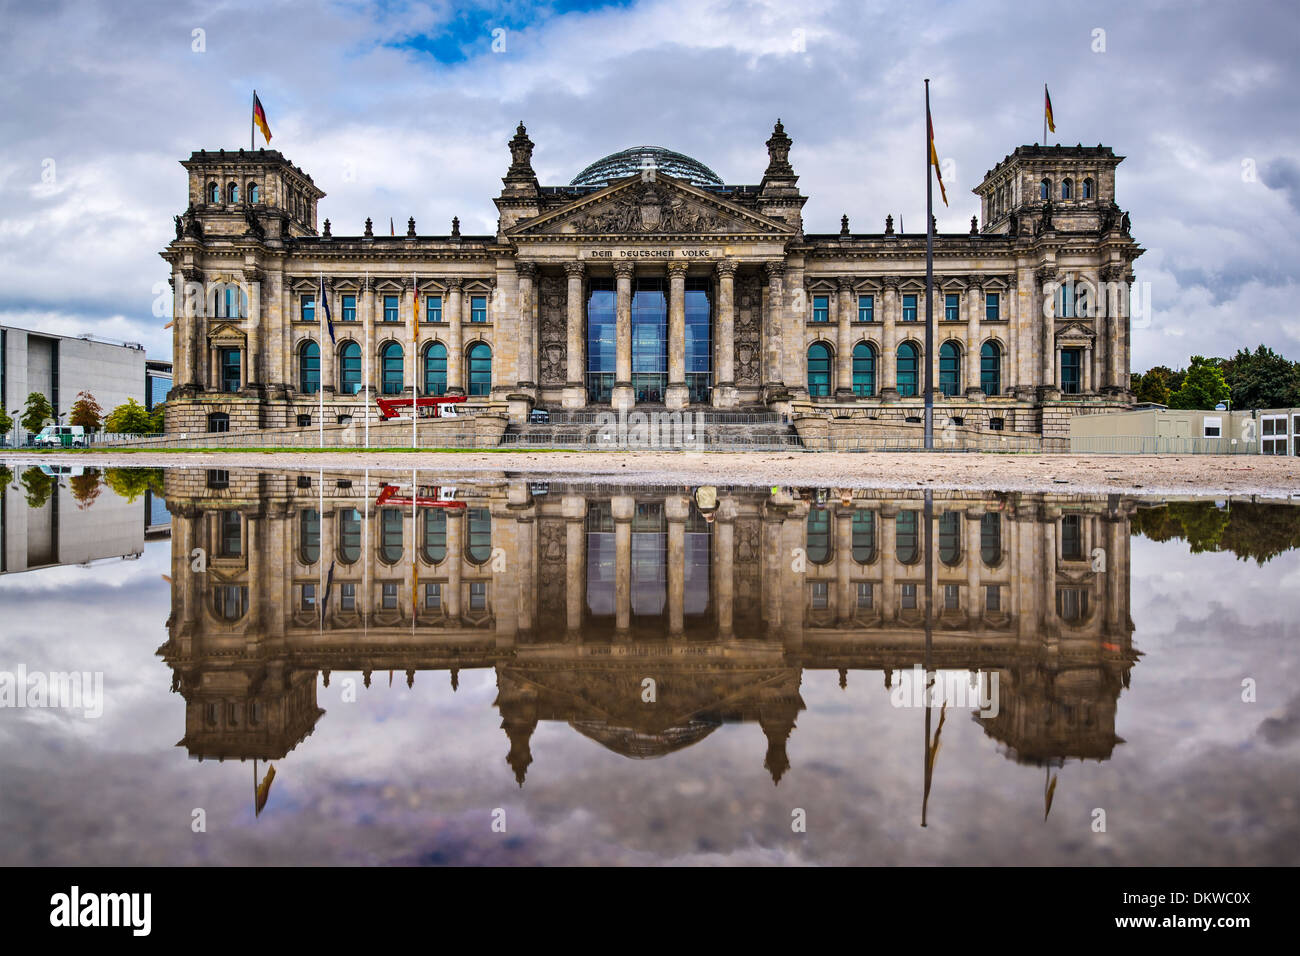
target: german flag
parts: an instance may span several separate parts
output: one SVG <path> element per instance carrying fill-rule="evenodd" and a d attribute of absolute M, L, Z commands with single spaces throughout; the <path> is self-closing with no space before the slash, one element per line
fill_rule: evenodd
<path fill-rule="evenodd" d="M 262 132 L 268 145 L 271 139 L 271 134 L 265 112 L 255 91 L 254 90 L 253 109 L 253 121 Z"/>
<path fill-rule="evenodd" d="M 1044 87 L 1045 99 L 1045 119 L 1049 132 L 1055 132 L 1054 118 L 1052 104 L 1046 83 Z"/>
<path fill-rule="evenodd" d="M 930 161 L 934 168 L 936 177 L 940 188 L 942 201 L 947 207 L 946 191 L 942 179 L 938 157 L 934 142 L 933 126 L 931 117 L 927 106 L 927 121 L 929 140 Z"/>

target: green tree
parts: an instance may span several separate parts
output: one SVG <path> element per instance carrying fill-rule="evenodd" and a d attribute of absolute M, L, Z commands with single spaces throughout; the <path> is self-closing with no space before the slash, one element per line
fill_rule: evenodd
<path fill-rule="evenodd" d="M 147 490 L 151 490 L 157 495 L 161 496 L 163 487 L 163 470 L 159 468 L 106 468 L 104 475 L 104 482 L 114 493 L 132 503 Z"/>
<path fill-rule="evenodd" d="M 14 420 L 10 414 L 2 407 L 0 407 L 0 436 L 7 435 L 14 426 Z"/>
<path fill-rule="evenodd" d="M 13 479 L 13 474 L 10 468 L 6 466 L 0 465 L 0 495 L 4 492 Z"/>
<path fill-rule="evenodd" d="M 1180 386 L 1171 396 L 1170 407 L 1177 409 L 1213 409 L 1216 404 L 1227 401 L 1230 396 L 1228 386 L 1216 359 L 1199 356 L 1192 356 L 1191 363 Z"/>
<path fill-rule="evenodd" d="M 165 432 L 165 403 L 158 403 L 150 413 L 151 432 L 159 434 Z"/>
<path fill-rule="evenodd" d="M 1300 362 L 1292 362 L 1262 344 L 1253 353 L 1243 348 L 1227 363 L 1224 370 L 1234 409 L 1259 409 L 1300 407 Z"/>
<path fill-rule="evenodd" d="M 55 486 L 53 479 L 42 471 L 39 467 L 33 466 L 24 471 L 19 482 L 24 492 L 27 505 L 32 509 L 38 509 L 44 506 L 49 499 Z"/>
<path fill-rule="evenodd" d="M 1138 380 L 1133 385 L 1137 402 L 1147 402 L 1165 405 L 1169 404 L 1172 391 L 1171 384 L 1175 373 L 1166 366 L 1156 366 L 1139 377 L 1133 376 Z"/>
<path fill-rule="evenodd" d="M 46 396 L 40 392 L 31 392 L 26 400 L 23 413 L 20 417 L 20 423 L 25 430 L 32 433 L 39 432 L 46 422 L 54 418 L 54 410 Z"/>
<path fill-rule="evenodd" d="M 147 434 L 152 432 L 152 425 L 149 412 L 133 398 L 128 398 L 127 402 L 116 407 L 107 417 L 104 422 L 105 430 L 110 433 L 125 434 Z"/>
<path fill-rule="evenodd" d="M 103 413 L 102 408 L 92 394 L 84 390 L 77 395 L 69 414 L 69 424 L 75 426 L 82 426 L 88 433 L 101 428 Z"/>

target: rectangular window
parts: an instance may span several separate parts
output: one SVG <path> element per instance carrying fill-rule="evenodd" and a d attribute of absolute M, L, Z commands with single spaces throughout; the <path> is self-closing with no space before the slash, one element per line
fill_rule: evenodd
<path fill-rule="evenodd" d="M 383 322 L 399 322 L 399 296 L 395 295 L 385 295 L 383 298 Z"/>
<path fill-rule="evenodd" d="M 487 322 L 487 297 L 484 295 L 474 295 L 470 297 L 471 313 L 471 322 L 483 323 Z"/>
<path fill-rule="evenodd" d="M 1080 394 L 1082 390 L 1082 349 L 1074 348 L 1066 348 L 1061 350 L 1061 390 L 1063 394 Z"/>
<path fill-rule="evenodd" d="M 960 607 L 960 594 L 959 585 L 951 584 L 944 585 L 944 604 L 945 610 L 958 610 Z"/>
<path fill-rule="evenodd" d="M 301 321 L 307 322 L 311 322 L 315 321 L 315 294 L 304 294 L 301 298 L 300 315 Z"/>
<path fill-rule="evenodd" d="M 907 322 L 913 322 L 917 321 L 917 294 L 906 294 L 902 296 L 902 321 Z"/>
<path fill-rule="evenodd" d="M 438 323 L 442 322 L 442 299 L 441 295 L 430 295 L 426 297 L 426 321 L 433 323 Z"/>
<path fill-rule="evenodd" d="M 310 427 L 312 423 L 312 416 L 309 414 L 300 414 L 296 416 L 297 420 L 297 426 L 301 428 Z"/>
<path fill-rule="evenodd" d="M 239 349 L 233 348 L 226 348 L 219 351 L 221 390 L 231 393 L 238 392 L 242 386 L 241 359 L 241 353 Z"/>
<path fill-rule="evenodd" d="M 874 321 L 874 295 L 868 294 L 858 296 L 858 322 L 870 322 Z"/>
<path fill-rule="evenodd" d="M 1005 424 L 1005 420 L 1002 418 L 991 418 L 989 422 L 989 429 L 992 430 L 1000 431 L 1004 430 Z"/>
<path fill-rule="evenodd" d="M 960 317 L 960 294 L 945 294 L 945 321 L 959 321 Z"/>
<path fill-rule="evenodd" d="M 313 610 L 316 606 L 316 584 L 305 584 L 301 586 L 301 608 L 304 610 Z"/>
<path fill-rule="evenodd" d="M 811 607 L 814 609 L 827 609 L 829 602 L 829 591 L 828 582 L 824 581 L 815 581 L 810 584 L 811 590 Z"/>
<path fill-rule="evenodd" d="M 857 585 L 857 607 L 860 609 L 869 609 L 873 608 L 873 584 L 869 582 L 859 582 Z"/>
<path fill-rule="evenodd" d="M 987 585 L 985 588 L 985 610 L 989 612 L 997 612 L 1001 610 L 1000 597 L 1000 585 Z"/>
<path fill-rule="evenodd" d="M 1000 293 L 996 292 L 987 292 L 985 297 L 986 313 L 985 317 L 987 321 L 998 321 L 1001 319 L 1000 308 Z"/>
<path fill-rule="evenodd" d="M 1057 591 L 1057 613 L 1062 620 L 1068 622 L 1078 622 L 1087 617 L 1087 592 L 1079 588 L 1062 588 Z"/>
<path fill-rule="evenodd" d="M 1075 290 L 1072 283 L 1064 283 L 1059 288 L 1057 298 L 1057 318 L 1070 318 L 1075 317 Z"/>
<path fill-rule="evenodd" d="M 381 587 L 381 608 L 388 610 L 392 610 L 397 608 L 398 594 L 398 585 L 395 583 L 383 583 Z"/>
<path fill-rule="evenodd" d="M 340 585 L 340 609 L 348 611 L 355 610 L 356 606 L 355 593 L 355 583 L 344 583 Z"/>
<path fill-rule="evenodd" d="M 912 610 L 917 608 L 917 586 L 914 584 L 903 584 L 901 587 L 901 607 L 904 609 Z"/>
<path fill-rule="evenodd" d="M 1286 455 L 1288 451 L 1288 417 L 1284 415 L 1261 417 L 1261 454 L 1270 455 Z"/>
<path fill-rule="evenodd" d="M 825 295 L 813 295 L 813 310 L 812 321 L 824 323 L 829 321 L 829 297 Z"/>
<path fill-rule="evenodd" d="M 353 322 L 357 320 L 356 295 L 342 295 L 342 321 L 349 322 Z"/>
<path fill-rule="evenodd" d="M 426 583 L 424 589 L 424 603 L 426 609 L 439 609 L 441 606 L 441 585 L 438 583 Z"/>
<path fill-rule="evenodd" d="M 1082 560 L 1084 555 L 1082 517 L 1076 514 L 1062 516 L 1061 522 L 1061 550 L 1063 560 Z"/>
<path fill-rule="evenodd" d="M 1222 417 L 1210 417 L 1206 416 L 1203 421 L 1203 437 L 1210 438 L 1217 438 L 1222 436 Z"/>
<path fill-rule="evenodd" d="M 470 601 L 469 605 L 471 610 L 485 610 L 487 602 L 487 582 L 470 582 Z"/>
<path fill-rule="evenodd" d="M 206 478 L 207 489 L 218 490 L 223 490 L 229 488 L 229 470 L 208 469 Z"/>

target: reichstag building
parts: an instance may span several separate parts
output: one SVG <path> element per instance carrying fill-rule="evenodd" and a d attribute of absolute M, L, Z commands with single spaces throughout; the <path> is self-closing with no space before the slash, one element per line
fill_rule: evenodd
<path fill-rule="evenodd" d="M 466 396 L 465 412 L 494 412 L 524 424 L 532 409 L 715 409 L 778 411 L 795 423 L 905 430 L 920 420 L 927 360 L 933 364 L 937 426 L 1061 437 L 1072 415 L 1125 408 L 1129 400 L 1129 289 L 1139 248 L 1115 196 L 1118 156 L 1107 146 L 1020 146 L 993 167 L 975 189 L 981 207 L 968 232 L 935 235 L 934 354 L 925 354 L 925 234 L 898 230 L 888 215 L 871 231 L 854 230 L 845 214 L 839 233 L 806 233 L 790 139 L 779 120 L 766 143 L 769 161 L 757 185 L 729 185 L 702 162 L 660 147 L 632 148 L 590 164 L 565 185 L 541 186 L 532 167 L 533 143 L 521 123 L 509 145 L 496 234 L 422 233 L 412 217 L 386 235 L 368 219 L 361 234 L 338 234 L 318 212 L 323 193 L 308 174 L 274 150 L 199 151 L 183 162 L 189 181 L 188 209 L 175 219 L 176 237 L 161 254 L 173 269 L 175 385 L 166 407 L 169 433 L 317 425 L 322 406 L 328 426 L 374 416 L 377 397 Z"/>

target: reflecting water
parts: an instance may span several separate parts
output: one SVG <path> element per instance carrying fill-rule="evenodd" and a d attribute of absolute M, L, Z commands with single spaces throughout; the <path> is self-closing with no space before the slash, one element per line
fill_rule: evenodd
<path fill-rule="evenodd" d="M 59 474 L 24 468 L 3 473 L 0 677 L 0 821 L 3 863 L 367 862 L 1295 863 L 1300 715 L 1294 625 L 1300 605 L 1300 506 L 1232 501 L 1160 503 L 1119 496 L 610 486 L 495 480 L 449 482 L 429 473 L 108 470 Z M 70 706 L 17 706 L 35 675 L 102 673 L 102 716 Z"/>

